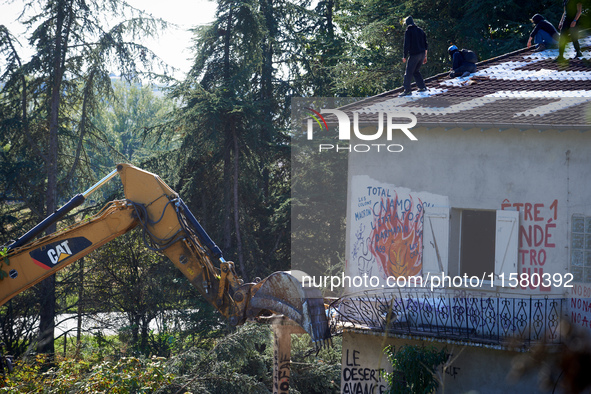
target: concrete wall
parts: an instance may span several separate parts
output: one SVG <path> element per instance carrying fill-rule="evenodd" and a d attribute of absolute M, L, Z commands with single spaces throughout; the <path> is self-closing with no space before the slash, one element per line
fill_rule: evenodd
<path fill-rule="evenodd" d="M 539 130 L 490 130 L 451 128 L 413 128 L 417 141 L 401 140 L 403 151 L 394 153 L 385 149 L 362 152 L 363 147 L 349 154 L 346 269 L 344 274 L 353 277 L 362 275 L 377 276 L 376 282 L 346 286 L 345 293 L 355 293 L 365 289 L 380 289 L 389 275 L 423 275 L 423 259 L 428 247 L 422 225 L 427 211 L 442 208 L 450 214 L 448 249 L 443 250 L 448 258 L 447 275 L 460 275 L 458 259 L 458 223 L 452 217 L 463 209 L 482 210 L 518 211 L 517 273 L 559 274 L 564 279 L 571 270 L 571 228 L 573 215 L 591 216 L 591 132 Z M 529 376 L 514 384 L 505 380 L 517 353 L 474 346 L 455 346 L 450 349 L 455 358 L 446 373 L 441 374 L 444 383 L 442 393 L 538 393 L 537 376 Z M 377 377 L 377 370 L 390 368 L 382 352 L 387 344 L 421 343 L 417 341 L 348 332 L 343 336 L 342 393 L 372 392 L 379 393 L 386 389 L 385 382 Z M 477 290 L 464 286 L 453 288 L 456 293 L 479 297 L 509 293 L 524 296 L 535 295 L 568 298 L 568 309 L 565 315 L 578 326 L 591 328 L 591 284 L 571 281 L 567 288 L 563 285 L 502 287 L 497 282 Z M 396 216 L 401 232 L 393 231 L 392 218 Z M 394 199 L 397 203 L 384 207 L 383 202 Z M 350 145 L 363 144 L 367 141 L 352 140 Z M 388 140 L 371 142 L 389 144 Z"/>
<path fill-rule="evenodd" d="M 419 200 L 425 206 L 447 206 L 450 210 L 458 209 L 519 210 L 519 223 L 518 272 L 561 274 L 569 273 L 569 233 L 573 214 L 591 215 L 591 134 L 576 131 L 500 130 L 424 128 L 416 128 L 412 130 L 418 141 L 404 140 L 402 152 L 374 151 L 349 154 L 349 176 L 347 226 L 347 274 L 355 275 L 372 270 L 384 279 L 387 275 L 376 251 L 380 247 L 370 235 L 380 219 L 366 208 L 379 201 L 384 189 L 412 201 L 415 217 L 420 213 L 416 211 Z M 562 286 L 530 286 L 514 290 L 539 294 L 568 295 L 568 289 Z M 448 252 L 450 274 L 458 274 L 457 254 L 453 247 Z M 413 254 L 412 243 L 407 242 L 406 250 L 399 249 L 400 255 L 404 252 L 409 258 Z M 351 145 L 367 143 L 352 140 Z M 450 240 L 454 241 L 453 222 Z M 508 290 L 494 287 L 493 291 Z M 423 267 L 415 267 L 414 273 Z"/>
<path fill-rule="evenodd" d="M 522 353 L 467 346 L 446 344 L 438 342 L 427 342 L 411 339 L 390 338 L 378 335 L 352 332 L 344 332 L 343 337 L 343 346 L 341 384 L 341 393 L 367 393 L 378 394 L 386 392 L 387 384 L 381 375 L 382 371 L 390 372 L 392 368 L 382 350 L 389 344 L 397 348 L 403 345 L 433 345 L 439 349 L 444 348 L 451 354 L 450 359 L 445 369 L 441 367 L 438 372 L 437 377 L 440 385 L 438 393 L 471 394 L 518 393 L 522 394 L 547 392 L 539 388 L 537 372 L 528 373 L 517 379 L 513 379 L 508 376 L 514 363 L 519 361 L 519 357 L 523 357 Z"/>

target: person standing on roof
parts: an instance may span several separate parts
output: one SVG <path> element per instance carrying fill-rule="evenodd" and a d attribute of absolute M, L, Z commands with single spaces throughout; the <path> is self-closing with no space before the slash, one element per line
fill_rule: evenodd
<path fill-rule="evenodd" d="M 425 83 L 420 72 L 421 65 L 427 63 L 427 54 L 428 46 L 426 36 L 423 30 L 415 25 L 413 18 L 410 16 L 405 19 L 406 29 L 404 38 L 403 55 L 402 61 L 406 64 L 403 86 L 405 91 L 398 96 L 408 96 L 412 94 L 411 89 L 412 77 L 415 81 L 419 92 L 423 92 L 427 91 Z"/>
<path fill-rule="evenodd" d="M 532 42 L 537 45 L 533 52 L 539 52 L 544 50 L 547 48 L 554 48 L 558 45 L 559 39 L 559 34 L 556 28 L 540 14 L 535 14 L 531 19 L 535 27 L 530 34 L 527 44 L 528 49 L 532 46 Z"/>
<path fill-rule="evenodd" d="M 560 33 L 559 44 L 559 55 L 556 61 L 563 61 L 566 59 L 563 56 L 567 41 L 569 35 L 576 51 L 575 57 L 582 57 L 578 40 L 578 34 L 577 23 L 582 11 L 582 3 L 578 0 L 563 0 L 564 11 L 559 26 Z"/>
<path fill-rule="evenodd" d="M 452 61 L 452 70 L 449 74 L 450 78 L 461 77 L 465 77 L 472 73 L 476 72 L 477 68 L 475 61 L 476 55 L 471 51 L 464 50 L 460 51 L 456 45 L 451 45 L 448 49 L 448 53 Z M 467 58 L 463 52 L 473 55 L 473 58 Z"/>

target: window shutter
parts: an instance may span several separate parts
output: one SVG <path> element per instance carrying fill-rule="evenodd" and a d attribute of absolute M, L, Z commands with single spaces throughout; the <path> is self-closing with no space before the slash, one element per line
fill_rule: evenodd
<path fill-rule="evenodd" d="M 495 249 L 495 277 L 498 277 L 501 273 L 505 273 L 505 284 L 510 273 L 517 273 L 518 251 L 519 219 L 519 211 L 498 210 L 496 214 L 496 226 Z"/>
<path fill-rule="evenodd" d="M 422 262 L 423 278 L 425 278 L 429 272 L 430 276 L 439 275 L 443 272 L 447 274 L 448 266 L 449 234 L 449 207 L 426 207 L 425 210 L 423 224 L 423 251 Z"/>

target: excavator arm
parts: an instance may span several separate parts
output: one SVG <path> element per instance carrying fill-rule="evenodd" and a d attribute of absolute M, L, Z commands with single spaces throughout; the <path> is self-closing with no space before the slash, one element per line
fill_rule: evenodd
<path fill-rule="evenodd" d="M 237 276 L 233 262 L 224 260 L 221 251 L 208 235 L 179 196 L 156 175 L 127 164 L 119 164 L 117 169 L 84 193 L 76 196 L 68 203 L 9 246 L 0 268 L 5 274 L 0 273 L 0 306 L 17 294 L 32 286 L 115 238 L 137 227 L 141 229 L 147 246 L 152 250 L 165 254 L 210 303 L 233 325 L 243 324 L 246 320 L 273 314 L 282 314 L 299 324 L 309 333 L 316 345 L 323 345 L 330 336 L 323 300 L 318 289 L 304 288 L 296 278 L 285 272 L 277 272 L 256 283 L 245 283 Z M 58 232 L 35 239 L 43 231 L 85 200 L 87 196 L 118 173 L 124 186 L 125 200 L 112 201 L 93 217 L 75 224 Z"/>

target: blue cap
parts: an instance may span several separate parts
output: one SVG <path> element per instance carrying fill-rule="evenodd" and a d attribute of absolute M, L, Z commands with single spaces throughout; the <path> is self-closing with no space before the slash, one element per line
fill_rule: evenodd
<path fill-rule="evenodd" d="M 451 53 L 459 49 L 456 47 L 458 46 L 452 45 L 448 48 L 448 52 Z"/>

